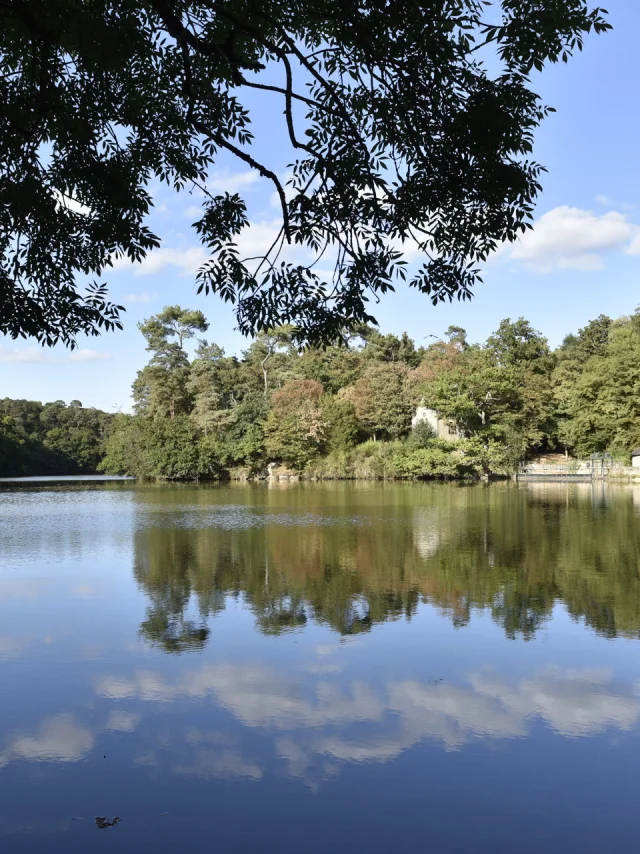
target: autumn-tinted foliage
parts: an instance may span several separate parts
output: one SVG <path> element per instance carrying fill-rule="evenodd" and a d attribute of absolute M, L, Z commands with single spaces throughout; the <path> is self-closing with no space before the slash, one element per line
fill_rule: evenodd
<path fill-rule="evenodd" d="M 325 478 L 364 477 L 471 477 L 512 472 L 521 461 L 541 452 L 564 451 L 581 458 L 605 450 L 628 464 L 630 452 L 640 445 L 640 316 L 596 319 L 553 351 L 544 337 L 524 319 L 504 320 L 484 344 L 469 343 L 463 329 L 449 328 L 445 340 L 418 349 L 406 336 L 384 335 L 366 329 L 349 345 L 300 352 L 291 345 L 291 332 L 284 327 L 257 337 L 240 358 L 226 356 L 219 346 L 202 338 L 188 353 L 186 343 L 207 329 L 201 314 L 172 306 L 140 325 L 152 357 L 133 383 L 135 415 L 110 415 L 82 407 L 78 401 L 43 404 L 26 401 L 0 401 L 0 474 L 95 472 L 96 466 L 109 473 L 187 479 L 265 474 L 270 463 L 298 473 Z M 420 405 L 440 417 L 438 431 L 426 420 L 411 424 Z M 389 354 L 410 353 L 410 364 Z"/>
<path fill-rule="evenodd" d="M 151 361 L 134 382 L 137 417 L 121 416 L 113 428 L 103 466 L 108 472 L 175 477 L 216 477 L 224 471 L 245 475 L 265 472 L 268 462 L 320 477 L 465 477 L 513 471 L 519 462 L 539 452 L 559 450 L 584 455 L 608 449 L 623 461 L 640 442 L 640 378 L 640 325 L 637 315 L 615 321 L 602 317 L 552 351 L 546 339 L 524 319 L 504 320 L 484 344 L 470 344 L 463 329 L 450 327 L 444 340 L 418 349 L 407 336 L 384 335 L 366 328 L 350 344 L 300 352 L 291 344 L 291 330 L 285 327 L 258 336 L 240 358 L 227 357 L 217 345 L 201 340 L 192 359 L 181 344 L 202 329 L 202 316 L 173 306 L 140 326 L 146 337 L 150 328 L 165 330 L 150 345 Z M 425 421 L 411 426 L 418 405 L 437 412 L 442 425 L 438 436 Z M 168 313 L 177 318 L 177 326 L 166 323 Z M 162 373 L 149 370 L 164 359 Z M 171 400 L 180 401 L 180 409 L 171 406 Z"/>

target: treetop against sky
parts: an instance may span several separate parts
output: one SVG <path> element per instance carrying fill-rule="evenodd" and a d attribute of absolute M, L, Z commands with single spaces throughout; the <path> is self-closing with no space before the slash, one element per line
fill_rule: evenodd
<path fill-rule="evenodd" d="M 282 17 L 277 43 L 264 45 L 273 35 L 262 18 L 260 33 L 246 34 L 239 54 L 230 60 L 207 58 L 199 45 L 189 47 L 193 86 L 201 84 L 197 75 L 228 62 L 218 104 L 239 98 L 251 117 L 252 145 L 232 137 L 276 178 L 258 169 L 217 140 L 207 154 L 205 135 L 192 136 L 189 163 L 169 164 L 188 176 L 182 194 L 156 177 L 127 197 L 130 223 L 162 237 L 162 245 L 136 264 L 123 257 L 103 272 L 112 302 L 125 305 L 124 330 L 88 340 L 80 334 L 75 354 L 60 348 L 44 352 L 29 342 L 4 340 L 0 345 L 6 393 L 15 396 L 27 382 L 35 397 L 46 397 L 53 381 L 61 398 L 78 397 L 106 408 L 128 404 L 124 392 L 132 363 L 141 368 L 145 358 L 134 324 L 166 303 L 185 302 L 205 312 L 216 339 L 229 353 L 244 346 L 238 329 L 254 328 L 277 313 L 300 322 L 303 332 L 314 333 L 362 313 L 375 315 L 385 331 L 407 331 L 418 340 L 441 332 L 453 322 L 465 326 L 475 340 L 486 336 L 504 314 L 525 315 L 557 344 L 564 333 L 605 311 L 614 316 L 633 310 L 636 301 L 630 287 L 640 245 L 627 191 L 637 168 L 631 144 L 633 117 L 624 105 L 632 93 L 630 34 L 640 14 L 624 3 L 610 10 L 614 32 L 587 38 L 584 52 L 523 82 L 519 97 L 535 91 L 541 100 L 512 106 L 515 90 L 496 88 L 494 77 L 472 64 L 483 53 L 459 40 L 474 22 L 460 21 L 455 49 L 438 67 L 460 83 L 460 99 L 450 101 L 460 115 L 459 126 L 444 127 L 448 148 L 424 158 L 412 134 L 432 140 L 444 129 L 426 108 L 434 105 L 433 78 L 412 94 L 426 110 L 414 126 L 401 124 L 415 107 L 406 96 L 417 83 L 404 66 L 426 61 L 410 52 L 419 43 L 418 22 L 405 25 L 406 45 L 382 56 L 394 20 L 369 22 L 367 50 L 345 31 L 330 36 L 345 49 L 342 61 L 355 65 L 372 49 L 388 74 L 384 98 L 360 104 L 361 129 L 388 151 L 401 151 L 398 178 L 390 164 L 375 163 L 374 151 L 363 152 L 353 122 L 328 107 L 326 91 L 315 107 L 296 98 L 287 117 L 287 62 L 304 97 L 309 74 L 285 37 L 295 15 L 304 37 L 336 23 L 330 7 L 274 3 L 271 11 Z M 280 238 L 287 218 L 292 243 L 279 258 L 287 267 L 264 284 L 236 269 L 234 308 L 212 297 L 193 300 L 197 270 L 209 270 L 202 281 L 229 293 L 228 260 L 214 271 L 209 262 L 218 249 L 209 244 L 222 223 L 247 224 L 236 237 L 239 258 L 261 258 Z M 79 177 L 68 146 L 58 165 L 71 195 L 73 184 L 84 187 L 83 200 L 107 198 L 95 225 L 112 255 L 113 239 L 128 240 L 135 231 L 115 233 L 116 185 L 86 174 Z M 357 267 L 359 227 L 381 236 L 376 273 L 362 268 L 340 284 L 338 301 L 328 308 L 311 278 L 296 279 L 298 268 L 316 262 L 309 275 L 332 283 L 336 267 Z M 148 140 L 140 129 L 128 163 L 134 170 L 150 157 L 151 169 L 178 156 L 172 147 L 194 115 L 166 113 L 174 124 L 164 137 Z M 135 55 L 155 28 L 168 28 L 167 10 L 176 3 L 151 3 L 151 17 L 136 19 L 139 3 L 118 4 L 136 23 L 122 49 Z M 429 297 L 464 291 L 473 281 L 460 267 L 462 245 L 477 257 L 484 278 L 473 301 L 431 306 Z M 514 81 L 527 66 L 527 50 L 549 55 L 542 28 L 503 60 Z M 386 277 L 394 250 L 402 250 L 407 278 L 420 286 L 412 290 L 399 279 L 397 294 L 384 296 Z M 539 180 L 545 189 L 535 213 L 534 228 L 509 248 L 502 242 L 526 215 Z M 86 214 L 54 198 L 55 220 L 74 234 L 86 227 Z M 446 213 L 436 244 L 420 246 L 419 232 L 432 205 Z M 485 165 L 448 182 L 446 166 L 463 152 Z M 340 238 L 355 222 L 350 249 L 341 258 L 332 245 L 316 260 L 332 227 Z M 154 85 L 162 93 L 162 76 L 185 52 L 172 35 Z M 193 107 L 193 96 L 166 80 L 171 97 L 162 110 Z M 492 134 L 486 97 L 507 121 L 501 143 Z M 455 200 L 460 189 L 482 202 L 468 220 Z M 536 130 L 534 152 L 527 151 L 528 139 L 546 102 L 559 109 Z M 321 163 L 316 179 L 327 186 L 301 191 L 301 182 Z M 343 27 L 362 10 L 360 4 L 346 5 L 338 22 Z M 419 279 L 424 250 L 433 248 L 430 275 Z M 430 48 L 451 45 L 446 33 L 435 28 Z M 226 114 L 225 132 L 244 123 L 243 113 Z M 84 125 L 105 127 L 99 103 Z M 294 138 L 315 151 L 293 150 L 288 118 L 295 119 Z M 346 144 L 327 167 L 330 139 Z M 136 81 L 151 105 L 160 102 L 142 78 Z M 522 17 L 530 2 L 503 3 Z M 238 195 L 247 208 L 212 201 Z M 250 67 L 257 44 L 266 70 Z M 340 70 L 326 61 L 321 72 L 333 80 Z M 513 25 L 501 36 L 503 46 L 514 42 Z M 204 246 L 191 225 L 202 218 Z M 568 2 L 567 9 L 583 15 L 586 5 Z M 199 9 L 205 26 L 207 4 L 180 4 Z M 496 214 L 490 226 L 477 220 L 491 210 Z M 117 176 L 124 177 L 123 161 L 114 154 Z M 514 167 L 510 179 L 498 172 L 507 162 Z M 481 119 L 474 125 L 472 104 L 480 104 Z M 200 177 L 187 174 L 199 164 L 207 171 Z M 545 164 L 550 173 L 538 175 L 534 162 Z M 459 135 L 471 133 L 473 153 Z M 340 94 L 353 107 L 353 90 Z M 222 4 L 230 15 L 242 4 Z M 346 174 L 336 172 L 336 163 L 349 165 Z M 285 87 L 285 94 L 255 86 Z M 568 23 L 579 30 L 584 21 L 574 18 Z M 265 286 L 276 299 L 263 299 Z M 200 89 L 197 109 L 205 110 Z M 287 168 L 298 155 L 299 168 Z M 283 217 L 281 187 L 287 202 Z M 85 97 L 70 88 L 69 97 Z M 366 124 L 378 115 L 376 128 Z"/>

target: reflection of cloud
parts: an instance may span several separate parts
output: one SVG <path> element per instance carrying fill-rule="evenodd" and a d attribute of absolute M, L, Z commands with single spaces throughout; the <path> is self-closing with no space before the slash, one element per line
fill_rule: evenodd
<path fill-rule="evenodd" d="M 0 767 L 14 760 L 68 762 L 78 762 L 93 748 L 94 737 L 88 729 L 77 722 L 73 715 L 62 714 L 44 721 L 35 736 L 16 735 L 0 755 Z"/>
<path fill-rule="evenodd" d="M 133 762 L 134 766 L 155 768 L 158 764 L 158 759 L 155 751 L 150 751 L 133 757 Z"/>
<path fill-rule="evenodd" d="M 258 766 L 245 761 L 239 753 L 228 749 L 224 749 L 220 752 L 209 750 L 199 750 L 192 765 L 178 765 L 173 769 L 177 773 L 199 776 L 206 778 L 232 779 L 243 778 L 249 778 L 255 780 L 261 779 L 263 775 L 262 769 Z"/>
<path fill-rule="evenodd" d="M 319 656 L 325 656 L 333 654 L 339 650 L 340 648 L 339 644 L 319 644 L 314 647 L 314 652 Z"/>
<path fill-rule="evenodd" d="M 191 729 L 185 734 L 185 739 L 189 744 L 194 745 L 205 743 L 230 746 L 237 744 L 237 738 L 227 733 L 218 730 L 212 731 L 204 731 L 196 729 Z"/>
<path fill-rule="evenodd" d="M 304 776 L 311 762 L 310 752 L 292 738 L 290 737 L 281 737 L 276 739 L 275 746 L 277 755 L 287 763 L 289 772 L 291 776 L 298 777 Z"/>
<path fill-rule="evenodd" d="M 40 596 L 43 591 L 43 586 L 36 581 L 18 580 L 4 580 L 0 582 L 0 600 L 17 599 L 35 600 Z"/>
<path fill-rule="evenodd" d="M 109 714 L 106 725 L 107 730 L 126 732 L 133 732 L 136 728 L 140 720 L 140 716 L 134 714 L 122 711 L 114 711 Z"/>
<path fill-rule="evenodd" d="M 170 766 L 172 773 L 229 780 L 243 778 L 258 780 L 263 777 L 263 769 L 256 764 L 244 759 L 237 747 L 237 739 L 225 732 L 191 729 L 186 732 L 184 739 L 188 747 L 179 742 L 164 738 L 157 739 L 154 749 L 133 757 L 134 766 L 150 768 L 152 776 L 157 776 Z"/>
<path fill-rule="evenodd" d="M 248 726 L 273 726 L 284 729 L 301 726 L 317 727 L 332 724 L 379 720 L 384 712 L 381 703 L 363 683 L 353 683 L 346 695 L 337 685 L 326 682 L 317 682 L 313 697 L 303 696 L 297 683 L 293 679 L 284 678 L 264 667 L 219 665 L 205 667 L 187 674 L 175 685 L 170 685 L 159 676 L 150 672 L 138 673 L 133 680 L 123 680 L 112 677 L 103 677 L 97 686 L 98 694 L 114 699 L 136 698 L 149 701 L 170 701 L 182 696 L 198 697 L 215 696 L 218 704 L 226 708 Z"/>
<path fill-rule="evenodd" d="M 315 675 L 330 674 L 336 674 L 342 671 L 343 667 L 337 664 L 310 664 L 303 668 L 304 672 Z"/>
<path fill-rule="evenodd" d="M 415 511 L 414 515 L 413 532 L 415 545 L 420 555 L 425 559 L 432 557 L 437 552 L 440 547 L 442 539 L 442 534 L 444 527 L 441 515 L 436 508 L 423 508 Z"/>
<path fill-rule="evenodd" d="M 25 644 L 16 638 L 5 636 L 0 636 L 0 659 L 6 658 L 5 659 L 17 657 L 19 656 Z"/>
<path fill-rule="evenodd" d="M 531 723 L 537 717 L 561 737 L 582 737 L 596 734 L 611 726 L 626 731 L 635 725 L 640 714 L 638 686 L 616 685 L 608 672 L 550 670 L 510 683 L 488 670 L 473 674 L 466 685 L 401 681 L 389 682 L 378 691 L 358 681 L 346 686 L 317 678 L 309 686 L 269 668 L 256 666 L 218 665 L 191 671 L 172 685 L 155 673 L 143 672 L 128 681 L 104 676 L 96 690 L 108 698 L 168 702 L 184 697 L 203 698 L 210 696 L 245 725 L 280 731 L 273 746 L 293 776 L 309 777 L 311 767 L 329 758 L 350 762 L 387 762 L 424 739 L 434 739 L 453 751 L 476 739 L 491 740 L 525 737 L 529 732 Z M 184 738 L 199 753 L 193 763 L 181 763 L 177 771 L 205 776 L 244 776 L 259 779 L 263 771 L 242 758 L 233 747 L 234 742 L 218 731 L 189 730 Z M 354 736 L 344 730 L 359 723 Z"/>
<path fill-rule="evenodd" d="M 441 682 L 431 685 L 415 682 L 401 682 L 388 684 L 388 711 L 397 714 L 399 729 L 391 736 L 377 734 L 368 741 L 361 739 L 355 744 L 337 737 L 326 738 L 313 745 L 315 750 L 346 761 L 386 761 L 425 738 L 440 740 L 448 749 L 456 749 L 473 739 L 499 739 L 527 736 L 530 720 L 538 716 L 560 735 L 574 737 L 593 735 L 611 726 L 624 730 L 632 729 L 640 713 L 640 699 L 631 688 L 612 685 L 609 674 L 589 671 L 569 672 L 549 671 L 530 679 L 524 679 L 511 685 L 488 671 L 470 677 L 471 688 L 451 686 Z"/>
<path fill-rule="evenodd" d="M 638 717 L 640 709 L 639 698 L 635 692 L 612 686 L 610 674 L 605 671 L 569 671 L 563 675 L 558 671 L 550 671 L 534 678 L 521 681 L 515 690 L 494 676 L 487 674 L 478 675 L 471 682 L 478 693 L 497 699 L 513 713 L 526 717 L 537 715 L 544 719 L 553 730 L 565 736 L 574 737 L 592 735 L 611 725 L 624 730 L 632 728 Z"/>

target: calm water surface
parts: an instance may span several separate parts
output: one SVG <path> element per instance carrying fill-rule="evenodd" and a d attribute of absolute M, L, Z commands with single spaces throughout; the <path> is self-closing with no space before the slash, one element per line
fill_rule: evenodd
<path fill-rule="evenodd" d="M 0 850 L 16 854 L 205 850 L 224 852 L 568 852 L 638 852 L 640 841 L 640 489 L 567 485 L 471 487 L 397 484 L 201 487 L 102 484 L 6 488 L 0 492 Z M 99 829 L 95 817 L 117 818 L 119 823 Z"/>

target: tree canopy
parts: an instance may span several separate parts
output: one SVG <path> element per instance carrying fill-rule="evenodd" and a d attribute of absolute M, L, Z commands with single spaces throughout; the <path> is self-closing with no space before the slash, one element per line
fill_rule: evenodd
<path fill-rule="evenodd" d="M 109 301 L 105 274 L 117 258 L 139 260 L 161 243 L 147 222 L 154 202 L 148 184 L 156 178 L 177 190 L 198 188 L 202 193 L 202 216 L 193 226 L 210 255 L 198 273 L 199 288 L 234 303 L 240 330 L 246 334 L 289 323 L 296 341 L 332 341 L 355 323 L 374 320 L 369 305 L 401 279 L 437 301 L 469 297 L 483 260 L 503 241 L 514 240 L 530 223 L 542 167 L 531 160 L 533 133 L 548 111 L 531 88 L 530 73 L 582 49 L 585 34 L 609 29 L 603 9 L 589 9 L 586 0 L 427 0 L 97 0 L 5 0 L 0 7 L 0 250 L 0 333 L 74 345 L 76 335 L 120 326 L 122 308 Z M 240 255 L 237 238 L 250 225 L 246 206 L 240 195 L 208 191 L 207 178 L 222 152 L 272 183 L 281 206 L 282 228 L 268 254 L 253 260 Z M 289 187 L 282 178 L 283 164 L 262 161 L 261 138 L 254 139 L 247 96 L 276 99 L 291 153 Z M 287 243 L 310 250 L 308 264 L 279 257 Z M 409 274 L 403 253 L 408 246 L 418 251 L 419 265 Z M 326 277 L 313 265 L 321 256 L 334 267 Z"/>
<path fill-rule="evenodd" d="M 63 402 L 0 401 L 0 475 L 89 472 L 99 468 L 109 473 L 178 479 L 263 476 L 272 462 L 284 473 L 323 478 L 388 478 L 471 477 L 512 472 L 519 462 L 543 453 L 566 452 L 581 458 L 606 450 L 627 464 L 631 451 L 640 445 L 640 312 L 614 320 L 601 315 L 555 349 L 523 318 L 503 320 L 484 343 L 470 343 L 463 328 L 448 329 L 447 340 L 417 348 L 408 335 L 383 335 L 366 328 L 347 345 L 297 350 L 287 326 L 259 335 L 240 357 L 228 356 L 213 341 L 191 339 L 207 330 L 202 314 L 171 305 L 139 326 L 149 345 L 150 360 L 133 381 L 135 415 L 107 415 L 73 400 L 67 407 Z M 428 407 L 440 422 L 420 421 L 418 407 Z"/>

